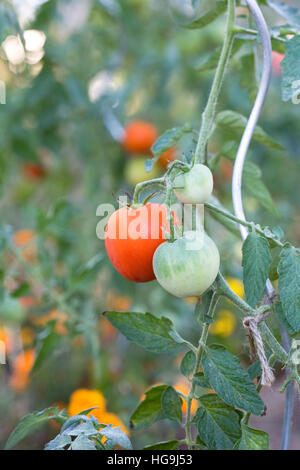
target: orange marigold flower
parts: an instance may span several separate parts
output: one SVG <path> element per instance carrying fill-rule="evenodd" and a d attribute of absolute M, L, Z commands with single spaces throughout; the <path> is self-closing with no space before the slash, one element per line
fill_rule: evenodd
<path fill-rule="evenodd" d="M 29 375 L 34 363 L 35 357 L 35 349 L 28 349 L 17 356 L 13 364 L 13 371 L 10 380 L 10 384 L 14 391 L 19 391 L 24 390 L 27 386 L 29 382 Z"/>
<path fill-rule="evenodd" d="M 68 412 L 70 416 L 76 415 L 85 410 L 95 407 L 98 407 L 87 414 L 89 416 L 92 414 L 94 417 L 96 412 L 106 412 L 106 401 L 104 397 L 100 391 L 96 390 L 82 389 L 78 389 L 71 395 L 68 407 Z"/>

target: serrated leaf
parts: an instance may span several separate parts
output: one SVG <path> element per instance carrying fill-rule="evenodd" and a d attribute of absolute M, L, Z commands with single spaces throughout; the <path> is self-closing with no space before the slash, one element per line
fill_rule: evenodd
<path fill-rule="evenodd" d="M 300 27 L 300 13 L 298 9 L 283 2 L 279 2 L 271 0 L 267 0 L 267 3 L 274 11 L 287 20 L 287 22 L 294 26 Z"/>
<path fill-rule="evenodd" d="M 139 428 L 147 426 L 157 421 L 165 418 L 162 408 L 161 402 L 163 393 L 166 389 L 168 385 L 161 385 L 159 386 L 153 386 L 150 390 L 146 391 L 144 400 L 140 403 L 136 409 L 131 417 L 131 423 L 135 428 Z"/>
<path fill-rule="evenodd" d="M 227 130 L 237 134 L 241 136 L 247 124 L 247 118 L 244 116 L 236 112 L 228 110 L 226 110 L 219 113 L 216 118 L 216 124 L 220 127 Z M 273 140 L 260 126 L 256 126 L 253 136 L 253 140 L 270 147 L 279 150 L 283 150 L 283 147 Z"/>
<path fill-rule="evenodd" d="M 251 364 L 247 370 L 248 373 L 251 379 L 252 380 L 254 380 L 256 378 L 262 376 L 261 365 L 260 361 L 257 361 L 252 364 Z"/>
<path fill-rule="evenodd" d="M 242 251 L 243 280 L 247 302 L 254 308 L 261 299 L 263 295 L 271 263 L 271 255 L 269 245 L 266 239 L 260 236 L 254 232 L 250 232 L 243 244 Z"/>
<path fill-rule="evenodd" d="M 188 351 L 184 356 L 181 362 L 180 369 L 181 372 L 187 379 L 194 370 L 196 362 L 196 358 L 194 353 L 192 351 Z"/>
<path fill-rule="evenodd" d="M 242 435 L 240 440 L 236 448 L 239 450 L 269 450 L 269 436 L 266 432 L 259 430 L 253 429 L 243 423 L 241 427 L 242 431 Z"/>
<path fill-rule="evenodd" d="M 274 306 L 274 310 L 280 323 L 286 330 L 290 335 L 293 335 L 297 333 L 297 331 L 291 326 L 287 320 L 286 316 L 283 310 L 281 302 L 275 302 Z"/>
<path fill-rule="evenodd" d="M 151 171 L 155 163 L 168 149 L 176 144 L 182 137 L 186 133 L 192 133 L 192 127 L 187 124 L 180 127 L 176 127 L 165 131 L 156 141 L 152 146 L 151 151 L 153 155 L 152 159 L 147 160 L 145 167 L 147 171 Z"/>
<path fill-rule="evenodd" d="M 227 7 L 227 1 L 225 0 L 217 0 L 216 5 L 206 13 L 203 15 L 185 26 L 186 27 L 190 29 L 197 29 L 202 28 L 211 23 L 216 19 L 223 13 L 226 11 Z"/>
<path fill-rule="evenodd" d="M 71 436 L 70 436 L 63 434 L 58 434 L 55 438 L 46 444 L 44 449 L 48 451 L 57 450 L 64 450 L 66 446 L 68 446 L 71 444 L 72 440 Z"/>
<path fill-rule="evenodd" d="M 127 450 L 131 450 L 132 449 L 132 445 L 130 440 L 124 431 L 119 427 L 114 427 L 110 424 L 104 428 L 99 432 L 100 436 L 105 436 L 106 438 L 109 442 L 109 447 L 113 447 L 117 445 Z"/>
<path fill-rule="evenodd" d="M 160 442 L 150 445 L 146 446 L 143 450 L 174 450 L 178 449 L 178 446 L 180 441 L 176 440 L 169 440 L 171 441 L 166 441 Z"/>
<path fill-rule="evenodd" d="M 282 309 L 287 322 L 296 333 L 300 330 L 300 254 L 291 246 L 287 246 L 282 249 L 280 256 L 280 260 L 278 268 L 279 280 L 279 294 L 282 306 Z"/>
<path fill-rule="evenodd" d="M 175 330 L 171 321 L 167 318 L 163 317 L 159 318 L 149 313 L 119 312 L 106 312 L 105 316 L 112 324 L 116 328 L 128 339 L 150 351 L 156 353 L 172 353 L 177 351 L 183 346 L 184 341 Z"/>
<path fill-rule="evenodd" d="M 176 421 L 180 423 L 182 422 L 182 400 L 178 394 L 173 387 L 169 386 L 163 392 L 161 401 L 162 407 L 163 412 L 166 418 Z"/>
<path fill-rule="evenodd" d="M 207 446 L 210 449 L 225 450 L 229 450 L 233 448 L 236 441 L 240 438 L 241 434 L 239 420 L 239 416 L 234 409 L 226 404 L 215 394 L 208 394 L 200 397 L 199 402 L 200 406 L 192 422 L 197 425 L 199 437 Z"/>
<path fill-rule="evenodd" d="M 5 446 L 5 449 L 8 450 L 16 446 L 20 441 L 40 428 L 44 424 L 49 420 L 57 418 L 65 420 L 68 419 L 62 411 L 56 407 L 52 407 L 43 410 L 39 412 L 34 412 L 25 416 L 20 422 L 10 435 Z"/>
<path fill-rule="evenodd" d="M 198 373 L 194 375 L 194 379 L 193 379 L 196 385 L 200 387 L 210 389 L 211 387 L 210 383 L 209 382 L 205 376 L 204 376 L 203 372 L 198 372 Z"/>
<path fill-rule="evenodd" d="M 69 448 L 69 450 L 97 450 L 95 442 L 90 439 L 85 435 L 84 434 L 80 434 L 73 440 Z"/>
<path fill-rule="evenodd" d="M 233 406 L 257 415 L 261 415 L 264 409 L 264 404 L 248 374 L 242 367 L 238 359 L 223 348 L 219 346 L 213 346 L 206 349 L 204 358 L 202 362 L 204 373 L 212 387 L 216 392 L 228 405 Z"/>
<path fill-rule="evenodd" d="M 299 66 L 300 60 L 300 35 L 296 35 L 286 43 L 286 53 L 284 58 L 281 62 L 282 70 L 281 84 L 282 96 L 283 101 L 287 101 L 292 99 L 292 101 L 296 100 L 296 104 L 300 103 L 299 102 L 300 86 L 300 70 Z"/>

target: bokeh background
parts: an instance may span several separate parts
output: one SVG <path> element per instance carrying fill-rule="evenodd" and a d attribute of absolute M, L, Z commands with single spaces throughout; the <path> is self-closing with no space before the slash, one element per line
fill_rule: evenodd
<path fill-rule="evenodd" d="M 188 123 L 197 129 L 213 75 L 209 60 L 210 54 L 223 43 L 224 15 L 204 29 L 192 31 L 179 25 L 197 10 L 197 2 L 146 0 L 21 0 L 0 3 L 0 78 L 6 87 L 6 104 L 0 105 L 1 286 L 0 338 L 6 345 L 7 363 L 0 366 L 0 448 L 4 446 L 8 436 L 21 417 L 27 413 L 57 404 L 67 408 L 74 391 L 82 390 L 76 406 L 90 407 L 90 400 L 106 399 L 106 411 L 114 423 L 122 422 L 130 435 L 135 448 L 180 435 L 180 430 L 171 422 L 158 422 L 145 431 L 130 430 L 129 419 L 145 390 L 151 385 L 164 382 L 184 391 L 188 385 L 179 373 L 180 358 L 173 356 L 155 356 L 130 343 L 115 330 L 101 314 L 106 310 L 149 312 L 170 317 L 182 335 L 192 341 L 198 340 L 199 330 L 193 314 L 196 299 L 178 299 L 169 295 L 156 283 L 134 284 L 122 278 L 112 267 L 105 252 L 103 242 L 96 237 L 97 216 L 95 211 L 100 203 L 112 203 L 117 207 L 117 196 L 133 192 L 133 184 L 148 175 L 143 170 L 143 156 L 135 157 L 127 153 L 117 139 L 123 126 L 137 118 L 153 123 L 159 132 Z M 245 206 L 248 219 L 268 225 L 280 225 L 291 242 L 299 247 L 300 233 L 299 197 L 299 145 L 300 133 L 299 106 L 282 102 L 280 87 L 282 54 L 274 52 L 272 84 L 260 122 L 264 129 L 286 149 L 279 151 L 254 143 L 248 157 L 261 168 L 263 179 L 272 196 L 276 210 L 268 211 L 253 194 L 245 190 Z M 249 80 L 251 67 L 247 45 L 232 60 L 218 105 L 219 109 L 231 109 L 248 116 L 255 94 L 255 82 Z M 238 313 L 230 303 L 223 301 L 219 306 L 209 341 L 223 344 L 248 365 L 247 338 Z M 223 272 L 234 290 L 242 296 L 241 244 L 237 235 L 229 231 L 206 214 L 206 228 L 218 245 L 221 255 Z M 262 392 L 268 406 L 267 416 L 252 421 L 252 425 L 271 433 L 271 448 L 279 449 L 284 397 L 276 391 L 284 377 L 278 369 L 276 385 Z M 222 156 L 215 171 L 215 194 L 226 208 L 232 210 L 231 185 L 232 163 Z M 19 449 L 39 449 L 59 431 L 52 423 L 18 445 Z M 209 151 L 216 154 L 231 137 L 225 131 L 216 131 L 211 139 Z M 292 448 L 300 448 L 300 407 L 296 402 Z M 183 140 L 177 150 L 178 159 L 191 151 L 191 142 Z M 12 14 L 7 7 L 13 5 L 24 33 L 22 42 Z M 274 26 L 283 20 L 268 12 L 268 19 Z M 271 327 L 279 334 L 277 322 L 273 318 Z M 155 172 L 160 175 L 163 167 L 156 163 Z M 91 396 L 87 390 L 98 390 L 98 394 Z"/>

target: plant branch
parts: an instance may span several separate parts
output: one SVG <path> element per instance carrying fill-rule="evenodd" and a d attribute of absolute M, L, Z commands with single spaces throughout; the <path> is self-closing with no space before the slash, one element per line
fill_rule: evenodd
<path fill-rule="evenodd" d="M 194 397 L 195 387 L 196 387 L 195 376 L 199 370 L 205 346 L 207 341 L 210 323 L 206 321 L 203 325 L 201 336 L 199 341 L 198 348 L 196 354 L 196 361 L 192 379 L 191 386 L 187 400 L 187 416 L 185 425 L 186 433 L 186 442 L 189 448 L 193 447 L 193 443 L 191 433 L 191 420 L 192 422 L 191 409 L 192 401 Z M 220 297 L 218 293 L 214 291 L 207 314 L 207 318 L 208 317 L 212 319 L 214 315 L 217 304 Z"/>
<path fill-rule="evenodd" d="M 260 226 L 256 225 L 252 222 L 247 221 L 240 219 L 234 215 L 229 212 L 210 203 L 205 203 L 205 207 L 237 223 L 238 224 L 248 228 L 265 237 L 265 231 Z M 284 243 L 279 240 L 275 238 L 272 238 L 272 241 L 279 247 L 284 247 Z"/>
<path fill-rule="evenodd" d="M 219 61 L 214 79 L 206 107 L 202 115 L 202 121 L 197 145 L 194 158 L 194 163 L 201 163 L 205 161 L 206 148 L 207 142 L 211 132 L 218 98 L 229 59 L 234 38 L 235 8 L 235 0 L 228 0 L 228 11 L 226 27 L 225 37 Z"/>

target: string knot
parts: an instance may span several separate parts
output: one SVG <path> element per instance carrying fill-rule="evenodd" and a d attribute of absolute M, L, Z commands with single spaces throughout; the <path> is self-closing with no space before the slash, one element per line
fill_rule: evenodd
<path fill-rule="evenodd" d="M 256 353 L 261 363 L 262 374 L 261 381 L 262 385 L 271 386 L 275 378 L 272 370 L 268 363 L 261 335 L 258 326 L 259 323 L 265 319 L 269 312 L 267 310 L 257 315 L 245 317 L 243 323 L 244 328 L 248 329 L 249 335 L 250 348 L 250 352 L 251 360 L 255 359 Z"/>

